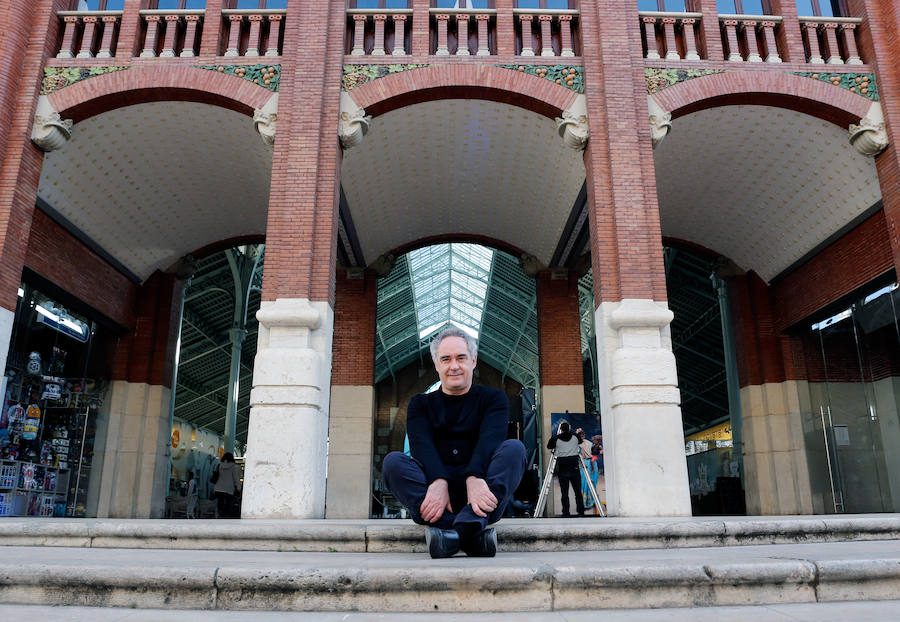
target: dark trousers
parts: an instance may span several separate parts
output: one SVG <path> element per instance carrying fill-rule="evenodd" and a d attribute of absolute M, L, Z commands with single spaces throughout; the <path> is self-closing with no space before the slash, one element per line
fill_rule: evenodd
<path fill-rule="evenodd" d="M 218 515 L 219 518 L 234 518 L 235 499 L 236 496 L 222 492 L 215 492 L 216 496 Z"/>
<path fill-rule="evenodd" d="M 562 515 L 570 515 L 570 509 L 568 491 L 569 486 L 572 487 L 576 501 L 577 514 L 583 514 L 585 510 L 581 490 L 581 476 L 580 472 L 577 468 L 574 470 L 558 470 L 557 474 L 561 492 Z"/>
<path fill-rule="evenodd" d="M 525 468 L 525 449 L 521 442 L 513 439 L 504 441 L 491 456 L 485 478 L 487 485 L 498 501 L 497 507 L 485 517 L 477 516 L 467 502 L 464 471 L 464 466 L 450 468 L 449 487 L 452 511 L 445 511 L 436 523 L 428 523 L 421 517 L 420 508 L 429 486 L 423 465 L 418 461 L 400 452 L 393 452 L 384 458 L 382 470 L 384 482 L 397 499 L 407 508 L 413 521 L 422 525 L 428 525 L 446 529 L 455 529 L 465 536 L 481 533 L 487 525 L 499 521 L 503 515 L 506 507 L 521 479 Z"/>

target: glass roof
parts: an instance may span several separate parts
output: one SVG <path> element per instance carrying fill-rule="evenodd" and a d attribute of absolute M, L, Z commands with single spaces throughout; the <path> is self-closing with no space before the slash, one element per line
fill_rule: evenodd
<path fill-rule="evenodd" d="M 473 244 L 454 243 L 433 246 L 412 251 L 409 256 L 411 278 L 414 294 L 419 338 L 424 339 L 449 322 L 468 332 L 477 339 L 481 329 L 483 311 L 490 277 L 494 251 L 488 248 Z"/>

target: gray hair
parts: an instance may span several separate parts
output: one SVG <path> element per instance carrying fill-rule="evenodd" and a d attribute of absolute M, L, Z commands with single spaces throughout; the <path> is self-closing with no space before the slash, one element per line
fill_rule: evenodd
<path fill-rule="evenodd" d="M 478 344 L 476 340 L 466 332 L 454 325 L 448 324 L 433 337 L 430 343 L 430 350 L 433 362 L 437 363 L 437 352 L 440 342 L 446 338 L 451 337 L 458 337 L 465 340 L 469 354 L 473 360 L 477 357 Z"/>

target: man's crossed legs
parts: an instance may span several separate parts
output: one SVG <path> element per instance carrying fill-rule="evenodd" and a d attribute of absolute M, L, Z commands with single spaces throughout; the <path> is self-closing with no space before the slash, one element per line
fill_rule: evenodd
<path fill-rule="evenodd" d="M 452 556 L 460 548 L 469 555 L 482 556 L 493 556 L 496 552 L 496 537 L 493 529 L 487 529 L 487 525 L 497 522 L 502 517 L 507 505 L 520 481 L 525 469 L 525 448 L 520 441 L 512 439 L 503 442 L 491 456 L 485 478 L 486 483 L 498 502 L 496 508 L 484 517 L 478 516 L 468 503 L 463 466 L 447 468 L 450 473 L 448 482 L 452 511 L 445 510 L 437 522 L 429 523 L 421 517 L 420 508 L 429 486 L 423 465 L 416 460 L 400 452 L 393 452 L 385 458 L 382 469 L 384 482 L 393 494 L 408 510 L 414 522 L 431 528 L 426 536 L 432 557 Z"/>

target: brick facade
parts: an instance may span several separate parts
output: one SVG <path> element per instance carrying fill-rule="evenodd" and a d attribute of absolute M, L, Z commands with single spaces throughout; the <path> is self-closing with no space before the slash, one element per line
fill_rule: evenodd
<path fill-rule="evenodd" d="M 369 386 L 373 385 L 375 362 L 375 324 L 377 281 L 374 273 L 366 271 L 362 278 L 352 279 L 348 278 L 347 271 L 338 269 L 337 273 L 335 298 L 332 376 L 332 385 Z"/>
<path fill-rule="evenodd" d="M 580 313 L 577 274 L 569 273 L 566 278 L 554 279 L 549 271 L 541 271 L 537 277 L 538 331 L 539 346 L 540 378 L 542 385 L 580 385 L 584 384 L 581 350 Z"/>

